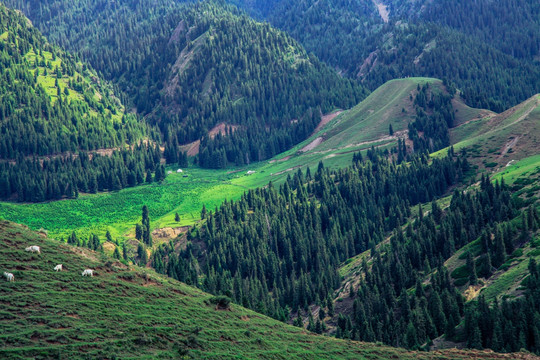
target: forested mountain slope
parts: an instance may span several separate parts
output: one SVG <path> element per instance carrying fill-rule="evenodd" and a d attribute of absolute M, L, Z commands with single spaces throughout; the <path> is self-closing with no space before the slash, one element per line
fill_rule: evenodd
<path fill-rule="evenodd" d="M 99 78 L 75 58 L 48 44 L 38 31 L 29 24 L 28 20 L 19 14 L 2 6 L 0 11 L 2 66 L 0 114 L 1 120 L 0 159 L 15 159 L 19 156 L 46 155 L 119 146 L 127 141 L 132 142 L 144 135 L 144 127 L 139 125 L 134 116 L 124 116 L 124 110 L 120 102 L 108 88 L 100 83 Z"/>
<path fill-rule="evenodd" d="M 401 350 L 379 345 L 347 341 L 320 336 L 281 323 L 236 305 L 228 306 L 226 298 L 219 299 L 147 269 L 122 264 L 95 252 L 62 244 L 9 222 L 0 221 L 0 269 L 14 274 L 15 282 L 3 282 L 0 298 L 3 305 L 0 320 L 3 332 L 0 336 L 0 356 L 4 359 L 67 357 L 71 359 L 80 358 L 133 358 L 144 359 L 185 357 L 190 358 L 225 359 L 240 357 L 247 359 L 368 359 L 375 355 L 380 359 L 427 359 L 435 357 L 447 359 L 496 359 L 509 358 L 502 355 L 476 351 L 450 351 L 427 354 Z M 40 246 L 41 254 L 28 253 L 23 250 L 29 246 Z M 87 268 L 95 270 L 94 277 L 82 277 L 81 272 Z M 529 359 L 528 354 L 512 354 L 514 359 Z M 52 269 L 58 264 L 63 264 L 63 270 L 57 273 Z"/>
<path fill-rule="evenodd" d="M 441 82 L 430 79 L 407 79 L 389 83 L 354 109 L 326 126 L 326 142 L 342 139 L 347 128 L 357 126 L 364 130 L 371 129 L 361 120 L 372 115 L 368 106 L 378 104 L 378 96 L 387 95 L 410 102 L 402 102 L 415 115 L 409 119 L 405 135 L 391 151 L 372 148 L 365 153 L 354 155 L 352 167 L 329 171 L 321 164 L 315 173 L 296 171 L 279 188 L 272 186 L 245 193 L 239 201 L 225 203 L 211 212 L 202 211 L 200 224 L 189 231 L 181 249 L 165 243 L 154 252 L 151 262 L 158 271 L 198 286 L 212 293 L 229 294 L 238 303 L 274 317 L 320 333 L 329 331 L 339 337 L 385 342 L 390 345 L 412 348 L 429 348 L 436 339 L 450 341 L 456 345 L 510 352 L 525 348 L 536 353 L 540 350 L 535 337 L 539 330 L 532 314 L 538 314 L 540 301 L 534 282 L 521 281 L 527 276 L 536 277 L 538 223 L 538 169 L 533 168 L 510 186 L 500 179 L 494 184 L 483 174 L 479 184 L 473 185 L 477 172 L 491 167 L 485 157 L 496 153 L 491 148 L 497 142 L 502 149 L 516 123 L 523 130 L 536 126 L 536 97 L 501 115 L 469 109 L 448 93 Z M 498 324 L 486 322 L 482 296 L 475 303 L 476 296 L 464 297 L 466 284 L 476 291 L 484 287 L 487 293 L 503 295 L 500 290 L 513 274 L 518 276 L 511 288 L 521 290 L 501 306 L 493 304 L 491 316 L 499 311 L 506 313 Z M 451 133 L 461 131 L 470 137 L 472 149 L 459 145 L 459 154 L 452 146 L 430 163 L 425 154 L 450 145 Z M 528 151 L 509 152 L 517 160 L 539 152 L 533 135 L 522 138 Z M 490 128 L 484 140 L 475 141 L 475 133 L 458 128 L 475 122 Z M 387 127 L 400 101 L 381 101 L 391 107 L 371 110 L 388 115 L 378 117 Z M 456 115 L 456 109 L 481 118 L 468 120 L 466 114 Z M 319 141 L 313 152 L 325 150 L 325 141 Z M 476 167 L 480 156 L 484 157 L 484 167 Z M 498 329 L 496 334 L 487 329 L 492 325 Z M 432 210 L 425 213 L 422 207 Z"/>
<path fill-rule="evenodd" d="M 140 179 L 147 169 L 154 170 L 155 163 L 144 145 L 121 154 L 113 149 L 124 149 L 127 144 L 133 145 L 151 135 L 148 127 L 135 116 L 126 113 L 123 106 L 108 84 L 102 81 L 93 70 L 72 56 L 49 44 L 24 16 L 1 5 L 0 10 L 0 50 L 2 75 L 0 81 L 0 198 L 24 201 L 40 201 L 65 197 L 76 197 L 79 191 L 95 191 L 136 185 L 138 181 L 134 178 L 128 185 L 127 171 L 140 172 Z M 112 154 L 112 158 L 92 155 L 94 151 Z"/>
<path fill-rule="evenodd" d="M 364 97 L 366 93 L 356 82 L 341 78 L 313 56 L 309 56 L 303 48 L 290 37 L 266 24 L 258 23 L 229 7 L 223 7 L 208 3 L 188 8 L 171 38 L 171 47 L 176 47 L 178 56 L 166 81 L 157 113 L 152 119 L 156 119 L 169 147 L 201 139 L 199 157 L 199 164 L 204 167 L 220 168 L 232 164 L 241 165 L 269 158 L 288 149 L 307 138 L 319 123 L 321 116 L 337 107 L 348 108 Z M 208 134 L 209 130 L 221 123 L 228 130 L 213 137 Z"/>
<path fill-rule="evenodd" d="M 316 126 L 321 116 L 337 107 L 346 108 L 356 104 L 366 93 L 357 82 L 342 78 L 314 57 L 309 55 L 299 44 L 287 35 L 264 24 L 253 21 L 233 7 L 219 2 L 205 2 L 189 6 L 173 2 L 164 2 L 154 9 L 152 4 L 121 1 L 117 4 L 56 1 L 48 4 L 15 1 L 9 4 L 22 9 L 52 40 L 79 54 L 123 90 L 140 113 L 149 114 L 148 121 L 158 125 L 167 144 L 167 158 L 173 163 L 178 156 L 178 145 L 200 140 L 199 164 L 204 167 L 219 168 L 232 164 L 240 165 L 266 159 L 286 150 L 306 138 Z M 217 124 L 226 129 L 216 137 L 208 135 Z"/>
<path fill-rule="evenodd" d="M 163 77 L 168 69 L 164 66 L 164 59 L 171 59 L 171 54 L 165 50 L 169 37 L 179 21 L 184 1 L 167 0 L 163 1 L 143 1 L 125 0 L 112 2 L 105 0 L 84 0 L 72 1 L 54 0 L 45 2 L 38 0 L 15 0 L 3 2 L 9 6 L 21 10 L 52 43 L 79 55 L 107 79 L 116 81 L 127 95 L 135 99 L 134 103 L 138 104 L 139 100 L 145 103 L 154 103 L 157 99 Z"/>
<path fill-rule="evenodd" d="M 280 0 L 270 11 L 261 11 L 260 3 L 251 1 L 238 1 L 241 6 L 266 19 L 279 28 L 288 32 L 324 61 L 353 77 L 358 77 L 372 90 L 390 79 L 409 76 L 426 76 L 448 79 L 464 92 L 464 99 L 472 106 L 501 111 L 515 105 L 540 91 L 539 49 L 540 29 L 540 7 L 535 0 L 475 1 L 378 1 L 364 0 L 344 1 L 335 0 L 315 1 L 302 1 Z M 377 11 L 376 3 L 388 7 L 390 20 L 386 23 Z"/>

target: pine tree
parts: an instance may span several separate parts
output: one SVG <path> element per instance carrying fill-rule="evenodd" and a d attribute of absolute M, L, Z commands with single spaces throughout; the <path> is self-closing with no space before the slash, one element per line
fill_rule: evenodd
<path fill-rule="evenodd" d="M 127 261 L 128 261 L 128 256 L 127 249 L 125 241 L 122 246 L 122 255 L 124 260 Z"/>
<path fill-rule="evenodd" d="M 148 169 L 146 176 L 146 183 L 150 184 L 151 183 L 153 182 L 152 172 L 149 170 Z"/>
<path fill-rule="evenodd" d="M 207 212 L 205 205 L 203 203 L 203 206 L 201 212 L 201 220 L 204 220 L 206 218 Z"/>
<path fill-rule="evenodd" d="M 118 246 L 116 246 L 114 251 L 113 254 L 113 258 L 118 259 L 122 258 L 121 257 L 118 249 Z"/>
<path fill-rule="evenodd" d="M 470 252 L 468 252 L 467 255 L 466 263 L 467 269 L 469 273 L 469 281 L 470 285 L 476 285 L 478 281 L 475 263 Z"/>
<path fill-rule="evenodd" d="M 140 266 L 146 266 L 147 262 L 148 262 L 148 258 L 146 249 L 143 245 L 139 243 L 138 246 L 137 250 L 138 262 Z"/>

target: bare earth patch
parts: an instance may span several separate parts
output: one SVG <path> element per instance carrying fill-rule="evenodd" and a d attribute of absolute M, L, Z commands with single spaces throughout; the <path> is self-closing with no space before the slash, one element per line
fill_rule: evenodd
<path fill-rule="evenodd" d="M 343 111 L 341 110 L 339 110 L 332 113 L 322 116 L 320 123 L 318 125 L 314 131 L 313 134 L 315 134 L 319 131 L 327 124 L 342 113 Z"/>
<path fill-rule="evenodd" d="M 152 233 L 152 237 L 158 239 L 165 239 L 167 240 L 176 238 L 179 235 L 184 232 L 186 232 L 189 227 L 180 227 L 174 228 L 169 227 L 165 228 L 155 229 Z"/>
<path fill-rule="evenodd" d="M 314 149 L 319 145 L 322 143 L 323 139 L 322 137 L 317 137 L 317 138 L 312 141 L 312 142 L 301 149 L 300 152 L 304 153 L 308 151 L 310 151 Z"/>
<path fill-rule="evenodd" d="M 212 138 L 214 138 L 219 132 L 222 136 L 227 134 L 227 130 L 228 128 L 232 132 L 236 131 L 239 127 L 238 125 L 231 125 L 223 123 L 220 123 L 210 130 L 208 134 Z"/>
<path fill-rule="evenodd" d="M 373 0 L 373 2 L 376 6 L 381 17 L 385 23 L 388 23 L 389 21 L 389 13 L 388 6 L 384 4 L 379 0 Z"/>
<path fill-rule="evenodd" d="M 507 142 L 504 147 L 502 151 L 501 150 L 501 155 L 499 155 L 499 159 L 508 153 L 508 151 L 516 145 L 520 138 L 520 136 L 517 136 Z"/>
<path fill-rule="evenodd" d="M 466 291 L 465 289 L 464 296 L 466 297 L 467 301 L 469 301 L 477 297 L 484 286 L 480 285 L 477 285 L 473 286 L 469 286 L 469 287 Z"/>

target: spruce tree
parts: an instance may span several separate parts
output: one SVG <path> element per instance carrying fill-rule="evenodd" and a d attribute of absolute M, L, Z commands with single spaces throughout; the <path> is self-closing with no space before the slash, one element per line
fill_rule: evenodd
<path fill-rule="evenodd" d="M 469 275 L 469 281 L 470 285 L 476 285 L 478 281 L 478 277 L 477 276 L 475 263 L 470 252 L 467 253 L 466 264 Z"/>

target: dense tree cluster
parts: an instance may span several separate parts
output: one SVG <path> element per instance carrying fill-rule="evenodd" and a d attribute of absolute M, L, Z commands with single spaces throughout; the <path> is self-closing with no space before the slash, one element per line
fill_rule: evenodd
<path fill-rule="evenodd" d="M 321 165 L 315 174 L 298 172 L 278 188 L 270 184 L 267 188 L 247 191 L 238 202 L 224 202 L 220 208 L 203 215 L 206 220 L 200 229 L 194 229 L 188 234 L 189 246 L 176 256 L 173 245 L 166 244 L 154 251 L 153 262 L 157 270 L 180 280 L 199 286 L 212 293 L 229 295 L 238 303 L 283 320 L 292 309 L 304 308 L 313 303 L 324 303 L 341 281 L 336 270 L 341 262 L 380 243 L 387 232 L 404 223 L 409 215 L 411 205 L 428 201 L 442 194 L 457 181 L 466 163 L 460 159 L 447 158 L 435 161 L 428 167 L 426 158 L 420 157 L 408 166 L 397 166 L 371 150 L 366 160 L 344 170 L 330 171 Z M 198 282 L 198 275 L 204 275 L 202 283 Z"/>
<path fill-rule="evenodd" d="M 0 199 L 7 199 L 28 202 L 37 202 L 60 199 L 64 197 L 73 198 L 77 197 L 79 192 L 94 193 L 107 190 L 112 191 L 143 184 L 145 182 L 159 181 L 165 178 L 165 169 L 160 163 L 161 153 L 158 147 L 140 144 L 131 149 L 114 151 L 110 156 L 93 153 L 80 152 L 76 155 L 55 157 L 51 159 L 41 159 L 35 158 L 21 159 L 16 162 L 0 162 Z M 151 176 L 155 171 L 155 178 Z"/>
<path fill-rule="evenodd" d="M 363 82 L 371 88 L 377 87 L 387 81 L 398 77 L 419 76 L 428 76 L 447 80 L 459 88 L 466 103 L 473 107 L 489 109 L 500 112 L 525 100 L 540 91 L 540 69 L 535 62 L 511 56 L 483 41 L 461 32 L 431 23 L 412 23 L 405 27 L 396 27 L 392 29 L 394 47 L 390 49 L 383 47 L 374 51 L 373 59 L 368 63 L 374 65 L 363 75 Z"/>
<path fill-rule="evenodd" d="M 23 11 L 51 42 L 77 54 L 88 62 L 106 78 L 122 85 L 122 90 L 135 99 L 135 104 L 153 104 L 158 98 L 158 92 L 162 86 L 161 82 L 167 70 L 163 58 L 170 58 L 171 53 L 167 52 L 167 43 L 180 19 L 184 1 L 167 0 L 150 2 L 146 1 L 123 0 L 112 2 L 105 0 L 90 0 L 76 1 L 54 0 L 44 2 L 39 0 L 8 0 L 6 4 Z"/>
<path fill-rule="evenodd" d="M 491 307 L 482 294 L 477 301 L 467 305 L 465 317 L 465 330 L 467 337 L 467 347 L 480 349 L 489 348 L 499 352 L 514 352 L 527 349 L 537 354 L 540 352 L 540 268 L 532 257 L 528 267 L 529 273 L 526 279 L 524 296 L 516 300 L 509 300 L 504 296 L 501 303 L 496 299 Z"/>
<path fill-rule="evenodd" d="M 0 159 L 15 159 L 19 156 L 46 155 L 119 146 L 127 142 L 133 142 L 145 133 L 144 127 L 140 125 L 135 117 L 127 115 L 120 120 L 113 120 L 112 116 L 121 111 L 115 99 L 108 96 L 108 91 L 103 87 L 88 82 L 84 76 L 91 76 L 90 72 L 77 63 L 74 58 L 47 44 L 37 30 L 29 26 L 26 19 L 3 6 L 0 10 L 0 24 L 7 37 L 0 42 L 0 132 Z M 45 86 L 40 82 L 41 78 L 54 80 L 56 94 L 52 95 L 46 91 Z M 97 100 L 96 91 L 102 91 L 101 100 Z M 58 52 L 63 58 L 57 57 Z"/>
<path fill-rule="evenodd" d="M 174 40 L 170 46 L 175 46 L 179 57 L 184 61 L 177 74 L 173 72 L 167 80 L 165 95 L 161 97 L 162 108 L 154 119 L 159 119 L 159 125 L 167 142 L 174 146 L 201 139 L 199 162 L 202 167 L 219 168 L 232 164 L 240 165 L 269 158 L 290 148 L 308 137 L 320 121 L 320 115 L 338 107 L 346 108 L 352 106 L 365 96 L 365 92 L 356 82 L 341 78 L 313 56 L 309 56 L 292 38 L 266 24 L 257 23 L 230 7 L 224 7 L 205 3 L 190 8 L 182 15 L 181 28 L 177 29 Z M 228 130 L 214 136 L 208 133 L 217 124 L 225 124 Z"/>
<path fill-rule="evenodd" d="M 417 113 L 414 122 L 410 123 L 408 127 L 408 137 L 413 141 L 414 151 L 430 153 L 449 146 L 450 144 L 450 138 L 449 129 L 453 127 L 455 118 L 454 111 L 451 101 L 454 94 L 447 94 L 440 92 L 430 91 L 429 83 L 421 87 L 418 85 L 418 92 L 414 101 Z M 418 135 L 422 132 L 422 136 Z M 398 153 L 400 149 L 398 146 Z"/>
<path fill-rule="evenodd" d="M 365 90 L 355 81 L 341 77 L 306 51 L 290 37 L 266 24 L 257 23 L 233 7 L 218 1 L 185 6 L 175 1 L 162 2 L 158 5 L 142 2 L 134 4 L 124 1 L 113 4 L 106 2 L 75 2 L 53 1 L 47 4 L 16 0 L 9 4 L 22 8 L 53 41 L 75 51 L 120 87 L 128 96 L 139 112 L 150 115 L 147 119 L 159 126 L 166 144 L 169 162 L 182 161 L 178 146 L 201 139 L 199 164 L 204 167 L 218 168 L 233 164 L 243 164 L 268 158 L 287 149 L 308 137 L 316 126 L 321 115 L 337 107 L 346 108 L 353 106 L 366 95 Z M 219 123 L 234 127 L 234 131 L 214 137 L 208 132 Z M 67 26 L 51 26 L 50 19 Z"/>
<path fill-rule="evenodd" d="M 364 260 L 360 282 L 354 294 L 354 311 L 349 326 L 340 327 L 337 335 L 365 341 L 379 341 L 396 346 L 416 348 L 445 333 L 448 337 L 453 338 L 456 325 L 460 323 L 464 310 L 463 305 L 464 301 L 444 265 L 445 260 L 451 257 L 457 250 L 481 237 L 487 227 L 504 224 L 515 217 L 515 209 L 508 190 L 504 183 L 493 184 L 485 177 L 481 185 L 481 190 L 473 194 L 455 191 L 448 209 L 444 213 L 436 202 L 432 202 L 430 214 L 425 217 L 423 208 L 419 207 L 417 219 L 404 230 L 398 227 L 390 240 L 390 244 L 373 251 L 371 266 Z M 509 243 L 512 249 L 520 243 L 510 227 L 507 232 L 501 236 L 501 240 Z M 496 265 L 501 265 L 507 255 L 503 251 L 501 260 Z M 482 254 L 477 262 L 482 263 Z M 414 294 L 408 290 L 415 288 Z"/>
<path fill-rule="evenodd" d="M 96 76 L 86 66 L 76 62 L 75 58 L 48 44 L 36 30 L 19 14 L 2 6 L 0 10 L 0 23 L 5 35 L 0 42 L 0 177 L 0 199 L 16 199 L 20 201 L 41 201 L 77 197 L 79 191 L 88 192 L 116 190 L 144 182 L 144 172 L 156 169 L 161 156 L 158 148 L 140 145 L 131 150 L 111 150 L 111 157 L 95 155 L 93 151 L 105 148 L 124 148 L 127 143 L 135 143 L 149 132 L 133 115 L 119 115 L 123 111 L 117 99 L 109 95 L 109 90 L 95 78 L 94 84 L 90 79 Z M 54 82 L 54 95 L 47 87 Z"/>

